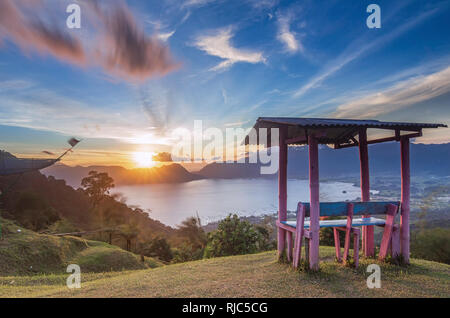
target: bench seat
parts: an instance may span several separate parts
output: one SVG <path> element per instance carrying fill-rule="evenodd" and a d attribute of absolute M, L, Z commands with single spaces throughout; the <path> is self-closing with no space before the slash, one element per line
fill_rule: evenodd
<path fill-rule="evenodd" d="M 352 227 L 371 226 L 383 226 L 387 222 L 383 219 L 370 217 L 368 218 L 362 218 L 352 219 Z M 323 220 L 319 222 L 320 228 L 333 227 L 346 227 L 347 219 L 342 219 L 340 220 Z M 291 227 L 296 228 L 296 221 L 283 221 L 280 222 Z M 310 228 L 310 220 L 305 220 L 304 224 L 304 228 Z"/>

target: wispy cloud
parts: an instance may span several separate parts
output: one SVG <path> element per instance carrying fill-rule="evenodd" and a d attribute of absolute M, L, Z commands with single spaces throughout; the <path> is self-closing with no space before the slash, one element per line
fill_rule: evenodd
<path fill-rule="evenodd" d="M 216 1 L 214 0 L 185 0 L 181 5 L 182 8 L 197 7 L 203 6 L 210 3 Z"/>
<path fill-rule="evenodd" d="M 167 42 L 169 38 L 173 36 L 174 33 L 175 35 L 175 30 L 173 31 L 162 33 L 160 33 L 157 35 L 158 39 L 159 39 L 164 42 Z"/>
<path fill-rule="evenodd" d="M 410 20 L 387 34 L 375 40 L 370 41 L 366 41 L 366 44 L 361 44 L 363 39 L 359 39 L 351 43 L 343 53 L 329 63 L 315 76 L 296 91 L 293 95 L 294 99 L 302 96 L 312 89 L 319 86 L 327 79 L 336 73 L 351 62 L 357 59 L 372 49 L 377 49 L 396 38 L 425 20 L 430 17 L 438 11 L 438 9 L 432 9 L 434 10 L 427 11 Z"/>
<path fill-rule="evenodd" d="M 292 15 L 290 12 L 284 15 L 280 14 L 278 16 L 278 31 L 277 38 L 280 42 L 284 44 L 286 51 L 291 52 L 289 53 L 303 52 L 304 48 L 302 44 L 298 38 L 297 34 L 291 30 Z"/>
<path fill-rule="evenodd" d="M 158 134 L 159 128 L 147 117 L 142 115 L 142 110 L 140 106 L 130 107 L 123 109 L 119 107 L 110 107 L 107 112 L 101 108 L 97 108 L 87 103 L 64 96 L 49 89 L 43 88 L 35 84 L 23 84 L 19 81 L 14 81 L 19 84 L 11 84 L 12 81 L 0 82 L 0 87 L 3 87 L 2 96 L 2 104 L 0 108 L 0 125 L 13 126 L 55 132 L 85 138 L 103 138 L 121 140 L 125 142 L 134 142 L 162 144 L 169 143 L 169 138 Z"/>
<path fill-rule="evenodd" d="M 426 76 L 421 76 L 402 81 L 396 84 L 392 87 L 349 102 L 344 104 L 340 105 L 332 116 L 340 118 L 374 118 L 381 115 L 399 110 L 450 92 L 450 66 L 440 71 Z"/>
<path fill-rule="evenodd" d="M 248 1 L 254 8 L 261 9 L 269 9 L 275 7 L 279 2 L 279 0 L 248 0 Z"/>
<path fill-rule="evenodd" d="M 178 64 L 172 61 L 169 49 L 155 37 L 150 37 L 139 27 L 130 11 L 126 5 L 116 5 L 102 6 L 100 1 L 90 2 L 80 0 L 80 5 L 88 7 L 81 12 L 88 12 L 82 16 L 86 19 L 84 25 L 92 28 L 89 38 L 95 38 L 94 41 L 81 38 L 77 32 L 68 32 L 63 24 L 54 22 L 52 12 L 61 7 L 61 2 L 51 1 L 52 5 L 40 1 L 10 0 L 1 0 L 0 5 L 0 40 L 7 38 L 13 41 L 27 54 L 32 51 L 45 55 L 50 55 L 60 60 L 83 66 L 101 66 L 107 73 L 127 79 L 143 79 L 157 75 L 163 75 L 177 68 Z M 29 5 L 35 6 L 30 10 Z"/>
<path fill-rule="evenodd" d="M 206 52 L 207 54 L 218 57 L 225 60 L 210 70 L 215 71 L 222 71 L 227 69 L 236 63 L 241 62 L 256 64 L 257 63 L 265 63 L 265 58 L 262 52 L 249 50 L 250 49 L 242 49 L 233 47 L 230 41 L 234 35 L 231 27 L 217 30 L 211 35 L 201 36 L 197 38 L 194 44 L 197 48 Z"/>
<path fill-rule="evenodd" d="M 240 127 L 250 122 L 250 120 L 245 120 L 247 121 L 243 121 L 228 123 L 224 124 L 225 127 Z"/>

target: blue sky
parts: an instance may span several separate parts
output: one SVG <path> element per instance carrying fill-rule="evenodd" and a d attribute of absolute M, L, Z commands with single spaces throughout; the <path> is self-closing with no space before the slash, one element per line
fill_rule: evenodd
<path fill-rule="evenodd" d="M 406 121 L 450 123 L 450 3 L 446 1 L 297 1 L 257 0 L 225 1 L 218 0 L 114 1 L 100 1 L 99 13 L 84 1 L 40 1 L 32 7 L 23 6 L 20 0 L 13 5 L 24 21 L 11 24 L 0 14 L 0 148 L 19 154 L 32 155 L 44 150 L 61 151 L 68 136 L 76 136 L 84 139 L 78 151 L 70 156 L 69 163 L 129 164 L 132 151 L 170 151 L 170 131 L 178 127 L 192 128 L 194 120 L 204 120 L 204 127 L 251 127 L 259 116 L 283 116 L 365 118 Z M 112 11 L 116 7 L 126 11 L 146 49 L 144 57 L 126 48 L 127 42 L 116 42 Z M 65 7 L 72 2 L 80 3 L 82 10 L 82 29 L 67 29 Z M 366 7 L 373 2 L 381 7 L 381 29 L 368 29 Z M 450 141 L 448 128 L 427 132 L 419 142 L 441 143 Z M 38 25 L 37 21 L 76 52 L 68 52 L 67 48 L 37 32 L 26 30 L 31 26 Z M 130 62 L 136 58 L 142 62 L 137 70 Z M 118 50 L 120 54 L 111 59 L 111 50 Z"/>

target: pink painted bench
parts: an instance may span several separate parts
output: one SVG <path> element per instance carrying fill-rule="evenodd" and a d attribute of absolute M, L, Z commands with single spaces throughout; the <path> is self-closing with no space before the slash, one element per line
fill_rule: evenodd
<path fill-rule="evenodd" d="M 380 248 L 379 259 L 384 260 L 390 250 L 392 256 L 394 257 L 400 254 L 400 239 L 399 226 L 395 224 L 395 217 L 399 208 L 399 202 L 326 202 L 320 204 L 320 216 L 347 216 L 347 219 L 331 220 L 323 220 L 319 222 L 319 226 L 333 228 L 337 261 L 347 262 L 349 254 L 351 235 L 353 234 L 354 245 L 353 257 L 356 268 L 359 263 L 359 243 L 361 231 L 358 227 L 367 226 L 379 226 L 384 227 L 384 232 Z M 301 248 L 303 236 L 308 240 L 310 237 L 309 227 L 310 221 L 305 219 L 309 214 L 309 204 L 305 204 L 299 203 L 297 209 L 297 221 L 277 221 L 277 227 L 286 230 L 287 236 L 287 257 L 289 261 L 293 261 L 294 268 L 297 268 L 301 257 Z M 341 251 L 339 235 L 338 231 L 346 231 L 343 258 L 341 258 Z M 353 218 L 354 214 L 362 215 L 386 214 L 386 219 L 371 217 Z M 295 232 L 295 237 L 294 246 L 292 246 L 292 237 Z"/>

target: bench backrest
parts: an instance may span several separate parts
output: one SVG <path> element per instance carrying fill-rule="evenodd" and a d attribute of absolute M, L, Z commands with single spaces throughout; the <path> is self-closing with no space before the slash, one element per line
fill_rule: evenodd
<path fill-rule="evenodd" d="M 347 216 L 347 203 L 354 203 L 354 208 L 353 215 L 369 215 L 386 214 L 387 210 L 387 205 L 392 204 L 397 206 L 401 203 L 397 201 L 390 201 L 378 202 L 372 201 L 374 202 L 320 202 L 320 216 Z M 310 203 L 302 203 L 305 207 L 305 215 L 310 216 Z"/>

